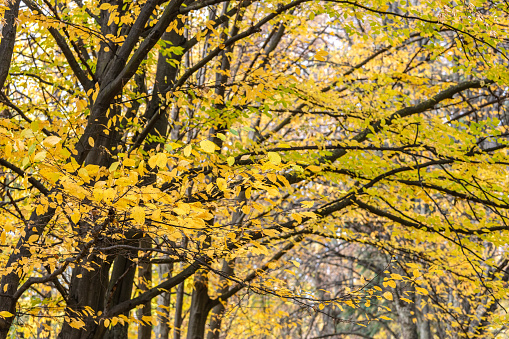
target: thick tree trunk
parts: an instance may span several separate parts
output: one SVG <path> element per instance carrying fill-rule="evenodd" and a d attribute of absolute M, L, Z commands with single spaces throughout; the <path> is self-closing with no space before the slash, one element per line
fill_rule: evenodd
<path fill-rule="evenodd" d="M 89 308 L 95 311 L 104 309 L 104 301 L 109 279 L 109 271 L 111 264 L 108 260 L 104 260 L 95 255 L 91 255 L 87 261 L 83 263 L 78 267 L 74 268 L 71 280 L 68 300 L 65 312 L 66 319 L 58 336 L 58 339 L 93 339 L 97 325 L 93 318 L 82 312 L 85 308 Z M 84 321 L 84 326 L 80 326 L 80 321 Z"/>
<path fill-rule="evenodd" d="M 404 296 L 404 297 L 413 301 L 412 303 L 408 303 L 400 299 L 401 295 L 397 295 L 397 300 L 395 300 L 396 308 L 398 316 L 398 321 L 400 328 L 400 337 L 407 339 L 419 339 L 418 332 L 416 315 L 415 311 L 415 290 L 408 295 Z M 410 285 L 402 287 L 406 290 L 413 289 Z"/>
<path fill-rule="evenodd" d="M 201 270 L 194 275 L 194 290 L 192 296 L 191 306 L 189 311 L 190 317 L 188 326 L 187 339 L 205 339 L 205 331 L 206 321 L 211 308 L 210 305 L 210 299 L 208 293 L 208 282 L 207 271 Z"/>
<path fill-rule="evenodd" d="M 135 274 L 135 265 L 132 259 L 123 255 L 116 257 L 114 264 L 108 289 L 105 302 L 105 308 L 108 309 L 112 307 L 110 306 L 116 305 L 131 298 Z M 105 332 L 101 339 L 128 339 L 128 331 L 129 323 L 117 323 L 115 326 Z M 96 334 L 96 338 L 100 338 L 102 336 Z M 133 257 L 137 253 L 132 253 Z M 129 314 L 123 314 L 127 316 Z"/>
<path fill-rule="evenodd" d="M 20 0 L 13 0 L 11 1 L 6 1 L 7 9 L 4 14 L 3 26 L 1 29 L 2 37 L 0 43 L 0 91 L 3 87 L 9 72 L 16 36 L 16 21 L 18 17 L 20 2 Z"/>
<path fill-rule="evenodd" d="M 219 339 L 221 327 L 222 318 L 225 310 L 225 305 L 222 303 L 227 301 L 222 301 L 213 308 L 211 314 L 209 322 L 209 330 L 207 334 L 207 339 Z M 233 267 L 234 261 L 229 261 L 223 260 L 223 265 L 222 270 L 225 275 L 229 276 L 233 274 Z M 228 291 L 228 281 L 225 277 L 221 276 L 219 283 L 220 287 L 218 290 L 218 294 L 221 295 Z"/>

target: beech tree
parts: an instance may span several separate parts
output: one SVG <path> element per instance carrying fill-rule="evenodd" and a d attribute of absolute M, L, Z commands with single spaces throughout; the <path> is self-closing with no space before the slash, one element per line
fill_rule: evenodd
<path fill-rule="evenodd" d="M 505 2 L 432 0 L 387 3 L 383 1 L 161 0 L 0 0 L 3 15 L 0 45 L 0 167 L 1 171 L 0 338 L 136 338 L 317 337 L 488 338 L 505 332 L 508 319 L 504 299 L 508 292 L 509 260 L 507 255 L 509 194 L 507 122 L 509 5 Z"/>

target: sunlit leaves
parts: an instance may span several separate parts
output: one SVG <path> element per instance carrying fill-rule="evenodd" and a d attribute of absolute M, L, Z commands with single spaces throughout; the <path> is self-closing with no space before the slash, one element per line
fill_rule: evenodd
<path fill-rule="evenodd" d="M 208 153 L 214 153 L 214 152 L 216 148 L 216 144 L 209 140 L 203 140 L 200 142 L 200 146 L 202 150 Z"/>

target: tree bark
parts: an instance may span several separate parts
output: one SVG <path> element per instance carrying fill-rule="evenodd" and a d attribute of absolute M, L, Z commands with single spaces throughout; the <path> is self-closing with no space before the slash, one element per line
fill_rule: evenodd
<path fill-rule="evenodd" d="M 141 322 L 138 329 L 138 339 L 150 339 L 152 334 L 152 324 L 147 322 L 143 321 L 143 318 L 150 318 L 152 315 L 151 304 L 150 300 L 144 304 L 142 308 L 138 310 L 138 318 Z M 149 263 L 140 263 L 138 270 L 138 277 L 140 281 L 139 285 L 142 292 L 148 290 L 150 287 L 152 279 L 152 265 Z M 152 248 L 150 238 L 146 237 L 140 241 L 140 247 L 145 248 Z"/>
<path fill-rule="evenodd" d="M 417 316 L 415 313 L 415 291 L 410 285 L 406 285 L 408 286 L 401 287 L 406 289 L 410 288 L 414 290 L 404 297 L 413 301 L 412 303 L 408 303 L 400 299 L 399 291 L 397 291 L 397 300 L 395 300 L 396 308 L 398 316 L 398 322 L 400 326 L 400 337 L 407 339 L 419 339 L 418 333 L 417 322 Z"/>
<path fill-rule="evenodd" d="M 208 282 L 207 271 L 201 270 L 194 275 L 194 290 L 192 296 L 191 306 L 189 311 L 190 317 L 188 326 L 187 339 L 204 339 L 205 335 L 205 327 L 208 314 L 211 308 L 210 305 L 210 298 L 208 294 Z"/>
<path fill-rule="evenodd" d="M 78 267 L 74 268 L 70 284 L 69 296 L 65 313 L 66 318 L 57 339 L 90 339 L 94 338 L 97 325 L 92 317 L 88 316 L 81 311 L 88 307 L 94 311 L 103 309 L 105 296 L 108 285 L 109 270 L 111 265 L 110 261 L 102 259 L 96 255 L 91 255 L 88 260 Z M 84 326 L 76 328 L 77 324 L 72 325 L 74 320 L 76 321 L 83 320 Z"/>
<path fill-rule="evenodd" d="M 111 305 L 116 305 L 131 298 L 135 274 L 135 266 L 133 260 L 129 257 L 122 255 L 116 258 L 114 264 L 110 282 L 108 287 L 108 291 L 105 302 L 105 308 L 109 309 Z M 106 332 L 102 339 L 128 339 L 128 331 L 129 323 L 118 323 Z M 136 252 L 131 252 L 132 257 L 136 255 Z M 124 315 L 128 316 L 128 312 Z M 96 337 L 100 337 L 97 334 Z"/>
<path fill-rule="evenodd" d="M 156 339 L 168 339 L 170 331 L 169 320 L 169 311 L 171 299 L 171 295 L 170 291 L 161 294 L 158 298 L 158 319 L 155 332 L 156 335 Z M 159 277 L 161 280 L 171 275 L 173 268 L 173 264 L 160 264 L 158 268 Z"/>
<path fill-rule="evenodd" d="M 184 290 L 185 286 L 183 282 L 178 285 L 178 286 L 176 294 L 175 311 L 174 316 L 174 334 L 173 338 L 176 339 L 180 339 L 181 337 L 181 332 L 182 320 L 183 320 L 182 316 L 184 297 Z"/>
<path fill-rule="evenodd" d="M 0 90 L 2 90 L 9 72 L 16 36 L 16 21 L 18 17 L 20 2 L 20 0 L 15 0 L 11 1 L 7 1 L 7 5 L 8 9 L 4 12 L 4 22 L 3 26 L 1 30 L 2 35 L 0 43 Z"/>
<path fill-rule="evenodd" d="M 221 327 L 222 318 L 224 314 L 225 309 L 225 305 L 223 303 L 227 302 L 221 300 L 219 304 L 215 306 L 212 310 L 209 322 L 209 330 L 207 334 L 207 339 L 219 339 Z M 233 274 L 233 269 L 234 261 L 229 261 L 223 260 L 223 264 L 222 271 L 224 275 L 229 276 Z M 220 287 L 218 290 L 218 294 L 221 295 L 228 291 L 228 279 L 222 276 L 219 281 Z"/>

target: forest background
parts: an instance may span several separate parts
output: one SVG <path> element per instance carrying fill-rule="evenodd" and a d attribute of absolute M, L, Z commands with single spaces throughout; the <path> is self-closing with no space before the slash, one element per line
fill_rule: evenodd
<path fill-rule="evenodd" d="M 219 338 L 508 338 L 509 257 L 508 94 L 509 3 L 504 0 L 413 0 L 388 2 L 380 0 L 1 0 L 0 88 L 0 338 L 116 339 Z"/>

